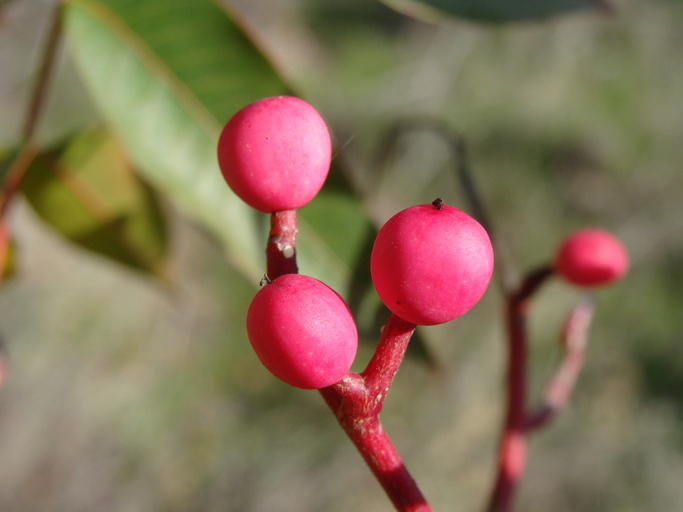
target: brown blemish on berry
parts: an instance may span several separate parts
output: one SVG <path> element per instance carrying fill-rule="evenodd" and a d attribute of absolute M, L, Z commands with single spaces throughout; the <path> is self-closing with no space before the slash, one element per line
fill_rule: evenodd
<path fill-rule="evenodd" d="M 438 210 L 442 210 L 443 202 L 444 201 L 440 198 L 436 198 L 431 204 Z"/>

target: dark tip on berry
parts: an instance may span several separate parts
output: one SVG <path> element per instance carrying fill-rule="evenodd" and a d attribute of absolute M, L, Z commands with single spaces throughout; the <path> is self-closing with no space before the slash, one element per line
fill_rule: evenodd
<path fill-rule="evenodd" d="M 262 279 L 261 279 L 259 284 L 262 288 L 265 284 L 269 284 L 273 282 L 272 281 L 268 276 L 267 274 L 264 274 Z"/>
<path fill-rule="evenodd" d="M 441 198 L 437 198 L 431 203 L 437 210 L 441 210 L 443 205 L 444 204 L 442 199 Z"/>

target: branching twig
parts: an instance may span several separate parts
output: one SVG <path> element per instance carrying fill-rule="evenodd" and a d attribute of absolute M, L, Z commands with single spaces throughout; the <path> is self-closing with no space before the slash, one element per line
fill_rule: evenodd
<path fill-rule="evenodd" d="M 566 406 L 570 399 L 575 385 L 584 363 L 588 332 L 594 311 L 594 301 L 590 298 L 586 298 L 574 307 L 567 318 L 560 340 L 563 350 L 563 355 L 560 363 L 556 371 L 547 384 L 544 393 L 544 402 L 539 408 L 528 415 L 526 422 L 527 432 L 547 425 Z"/>
<path fill-rule="evenodd" d="M 379 416 L 387 392 L 399 367 L 416 326 L 392 314 L 384 328 L 375 354 L 362 374 L 349 373 L 339 383 L 319 390 L 323 398 L 387 494 L 398 512 L 432 512 L 430 508 L 381 424 Z M 297 219 L 295 210 L 271 213 L 271 229 L 267 246 L 267 276 L 272 280 L 284 274 L 297 272 L 296 248 Z"/>
<path fill-rule="evenodd" d="M 61 13 L 61 5 L 58 4 L 54 13 L 45 44 L 42 59 L 30 97 L 25 118 L 21 132 L 22 140 L 20 148 L 14 157 L 6 174 L 0 195 L 0 216 L 4 216 L 11 200 L 19 189 L 24 175 L 39 152 L 39 146 L 36 140 L 37 127 L 43 112 L 49 86 L 53 73 L 62 32 Z"/>
<path fill-rule="evenodd" d="M 527 441 L 528 434 L 547 424 L 567 403 L 583 365 L 586 341 L 594 306 L 592 300 L 582 300 L 570 313 L 561 332 L 563 356 L 557 370 L 545 388 L 544 404 L 532 413 L 528 410 L 527 393 L 528 334 L 527 323 L 531 305 L 531 298 L 553 274 L 551 266 L 543 266 L 529 273 L 517 289 L 507 295 L 507 312 L 506 316 L 508 349 L 507 409 L 502 437 L 499 450 L 498 472 L 487 511 L 492 512 L 508 512 L 511 507 L 516 489 L 525 470 Z"/>

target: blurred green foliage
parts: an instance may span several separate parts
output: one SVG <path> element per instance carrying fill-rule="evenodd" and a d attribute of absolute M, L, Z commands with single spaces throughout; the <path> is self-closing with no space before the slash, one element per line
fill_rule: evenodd
<path fill-rule="evenodd" d="M 244 314 L 258 282 L 267 220 L 239 204 L 219 179 L 213 148 L 221 124 L 242 105 L 261 96 L 294 91 L 318 107 L 336 136 L 335 169 L 323 193 L 301 212 L 300 271 L 328 281 L 346 295 L 352 277 L 364 274 L 366 235 L 397 210 L 438 197 L 467 210 L 467 199 L 457 185 L 453 153 L 434 132 L 416 130 L 402 134 L 398 147 L 378 161 L 386 134 L 398 120 L 418 117 L 438 120 L 464 138 L 479 193 L 490 211 L 498 244 L 514 274 L 546 262 L 567 231 L 590 224 L 610 229 L 626 242 L 632 257 L 632 273 L 615 288 L 600 292 L 587 363 L 570 409 L 531 442 L 529 473 L 521 488 L 519 511 L 672 511 L 683 506 L 683 401 L 680 390 L 683 377 L 683 224 L 683 146 L 683 5 L 661 0 L 617 0 L 611 17 L 587 10 L 535 22 L 489 26 L 450 18 L 433 25 L 398 14 L 380 2 L 243 0 L 227 10 L 213 1 L 140 2 L 77 0 L 66 3 L 65 46 L 39 133 L 52 156 L 87 128 L 105 123 L 126 151 L 126 162 L 114 155 L 99 166 L 104 173 L 119 165 L 137 170 L 159 197 L 160 205 L 137 201 L 134 208 L 164 216 L 156 231 L 166 273 L 166 286 L 101 256 L 125 259 L 110 251 L 94 255 L 66 241 L 77 239 L 58 224 L 67 207 L 37 204 L 31 191 L 9 211 L 18 270 L 0 289 L 0 329 L 11 374 L 0 394 L 0 509 L 11 511 L 301 511 L 388 510 L 388 502 L 316 393 L 290 389 L 268 375 L 251 351 L 244 333 Z M 436 511 L 481 509 L 492 482 L 501 414 L 503 351 L 500 291 L 494 286 L 470 314 L 451 324 L 419 332 L 435 364 L 429 367 L 416 357 L 406 361 L 387 400 L 382 420 Z M 0 147 L 7 156 L 20 142 L 20 127 L 53 3 L 18 0 L 0 5 Z M 580 292 L 555 282 L 543 290 L 534 310 L 532 377 L 535 395 L 554 366 L 558 326 Z M 376 300 L 361 293 L 359 313 L 371 326 Z M 356 369 L 362 369 L 372 350 L 364 345 Z M 119 186 L 107 185 L 113 203 Z"/>

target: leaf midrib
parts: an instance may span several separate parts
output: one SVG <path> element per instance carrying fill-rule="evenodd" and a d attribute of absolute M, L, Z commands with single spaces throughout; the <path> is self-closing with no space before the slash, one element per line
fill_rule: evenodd
<path fill-rule="evenodd" d="M 119 16 L 113 11 L 102 3 L 95 0 L 71 0 L 71 4 L 77 5 L 110 30 L 124 46 L 141 61 L 154 77 L 172 92 L 172 96 L 178 100 L 178 102 L 191 118 L 195 119 L 209 138 L 215 138 L 220 131 L 221 127 L 219 122 L 197 96 L 164 62 L 152 49 L 142 37 L 136 32 Z"/>

